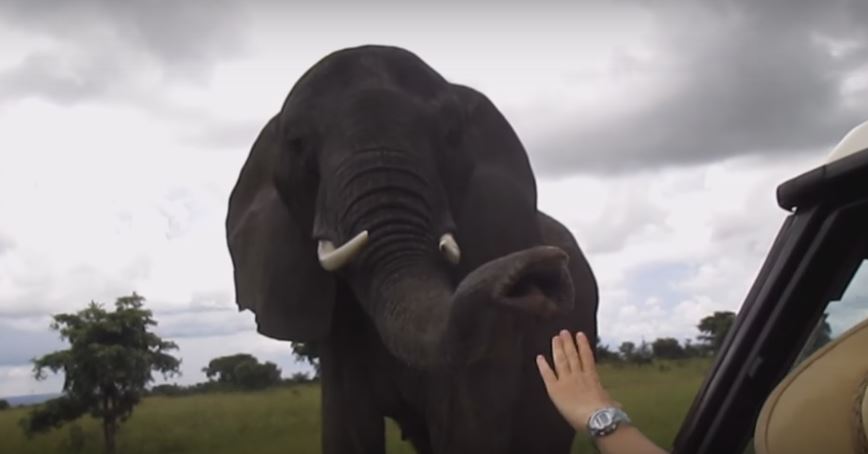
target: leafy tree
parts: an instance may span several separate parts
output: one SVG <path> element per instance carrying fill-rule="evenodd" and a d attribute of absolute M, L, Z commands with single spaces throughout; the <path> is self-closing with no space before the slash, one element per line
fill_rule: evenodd
<path fill-rule="evenodd" d="M 632 361 L 635 355 L 636 347 L 634 343 L 629 341 L 624 341 L 619 347 L 619 351 L 622 357 L 626 361 Z"/>
<path fill-rule="evenodd" d="M 262 389 L 279 384 L 281 377 L 281 371 L 274 362 L 266 362 L 260 365 L 258 362 L 248 361 L 240 364 L 235 371 L 239 386 L 245 389 Z"/>
<path fill-rule="evenodd" d="M 154 395 L 172 396 L 176 396 L 184 394 L 185 390 L 183 387 L 176 384 L 162 384 L 153 387 L 149 392 L 149 394 Z"/>
<path fill-rule="evenodd" d="M 319 361 L 320 351 L 320 345 L 316 342 L 308 341 L 310 342 L 293 342 L 292 345 L 293 353 L 297 360 L 307 362 L 314 368 L 315 372 L 314 377 L 318 377 L 320 373 L 320 365 Z"/>
<path fill-rule="evenodd" d="M 823 314 L 820 322 L 815 326 L 806 343 L 806 350 L 812 352 L 819 349 L 831 341 L 831 327 L 827 320 L 828 316 L 827 312 Z"/>
<path fill-rule="evenodd" d="M 303 372 L 297 372 L 292 374 L 288 380 L 289 383 L 306 383 L 312 380 L 307 373 Z"/>
<path fill-rule="evenodd" d="M 216 378 L 216 382 L 226 384 L 237 385 L 239 381 L 236 375 L 236 370 L 239 365 L 245 362 L 251 362 L 258 363 L 258 360 L 252 355 L 245 353 L 240 353 L 232 355 L 224 356 L 213 359 L 209 362 L 208 366 L 202 369 L 202 370 L 210 380 Z"/>
<path fill-rule="evenodd" d="M 684 352 L 684 356 L 688 358 L 700 357 L 704 355 L 703 349 L 701 345 L 693 344 L 691 339 L 685 339 L 683 348 Z"/>
<path fill-rule="evenodd" d="M 244 353 L 214 358 L 204 370 L 209 379 L 216 378 L 216 382 L 229 386 L 247 389 L 261 389 L 278 384 L 281 380 L 281 370 L 273 362 L 266 362 L 262 364 L 252 355 Z"/>
<path fill-rule="evenodd" d="M 638 364 L 651 364 L 654 358 L 653 352 L 650 344 L 643 340 L 639 346 L 635 351 L 632 357 L 630 361 Z"/>
<path fill-rule="evenodd" d="M 724 339 L 735 320 L 735 313 L 728 311 L 719 311 L 713 313 L 713 315 L 701 319 L 698 328 L 701 333 L 698 337 L 700 341 L 707 345 L 713 353 L 718 351 L 722 345 Z"/>
<path fill-rule="evenodd" d="M 116 450 L 115 439 L 120 424 L 129 417 L 145 391 L 145 386 L 153 380 L 152 372 L 161 372 L 164 377 L 179 374 L 180 361 L 166 352 L 177 349 L 177 344 L 163 340 L 149 330 L 157 324 L 150 311 L 143 308 L 144 297 L 134 294 L 116 299 L 114 311 L 108 311 L 101 305 L 91 302 L 88 307 L 76 313 L 54 315 L 51 328 L 59 332 L 62 339 L 69 342 L 71 348 L 50 353 L 34 360 L 34 377 L 39 380 L 44 379 L 46 370 L 64 373 L 63 396 L 49 401 L 32 411 L 29 416 L 20 422 L 27 436 L 55 428 L 88 413 L 102 422 L 106 453 L 113 454 Z"/>
<path fill-rule="evenodd" d="M 831 341 L 831 327 L 827 320 L 828 314 L 826 311 L 819 322 L 814 328 L 810 334 L 797 360 L 797 364 Z"/>
<path fill-rule="evenodd" d="M 659 358 L 674 359 L 683 358 L 685 354 L 684 350 L 676 338 L 657 338 L 652 344 L 653 355 Z"/>
<path fill-rule="evenodd" d="M 603 344 L 598 337 L 595 351 L 596 349 L 596 361 L 601 363 L 604 362 L 608 362 L 617 361 L 619 358 L 618 353 L 610 349 L 610 348 L 607 344 Z"/>
<path fill-rule="evenodd" d="M 3 399 L 0 399 L 0 411 L 10 408 L 11 405 L 10 404 L 7 400 Z"/>

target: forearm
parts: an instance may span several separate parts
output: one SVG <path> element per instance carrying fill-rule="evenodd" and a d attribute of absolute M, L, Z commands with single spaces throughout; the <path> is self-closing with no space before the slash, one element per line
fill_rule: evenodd
<path fill-rule="evenodd" d="M 630 425 L 626 425 L 619 428 L 609 435 L 599 438 L 595 440 L 597 446 L 602 454 L 668 454 L 657 446 L 642 434 L 639 430 Z"/>

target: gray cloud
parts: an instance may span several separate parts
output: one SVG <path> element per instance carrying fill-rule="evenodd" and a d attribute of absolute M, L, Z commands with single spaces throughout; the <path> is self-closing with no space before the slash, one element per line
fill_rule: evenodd
<path fill-rule="evenodd" d="M 627 171 L 639 168 L 708 162 L 731 156 L 758 153 L 794 153 L 831 144 L 868 116 L 868 112 L 847 106 L 841 89 L 845 78 L 864 65 L 868 56 L 868 35 L 864 26 L 868 19 L 868 3 L 845 0 L 818 3 L 803 1 L 756 1 L 713 2 L 704 7 L 683 3 L 639 2 L 655 15 L 665 33 L 666 57 L 652 61 L 619 66 L 619 70 L 659 71 L 670 86 L 661 89 L 662 98 L 644 108 L 625 114 L 598 118 L 584 117 L 541 140 L 534 156 L 536 169 L 551 175 L 581 171 Z"/>
<path fill-rule="evenodd" d="M 240 316 L 237 311 L 204 311 L 200 310 L 179 315 L 164 315 L 154 314 L 159 324 L 155 330 L 163 337 L 169 340 L 180 338 L 190 338 L 224 336 L 247 332 L 255 332 L 255 324 L 246 317 Z"/>
<path fill-rule="evenodd" d="M 49 320 L 45 316 L 43 322 L 44 329 L 20 329 L 21 320 L 0 318 L 0 366 L 15 366 L 29 363 L 34 358 L 63 348 L 63 344 L 60 340 L 57 333 L 49 329 Z"/>
<path fill-rule="evenodd" d="M 92 57 L 66 63 L 63 56 L 57 53 L 37 52 L 28 56 L 16 67 L 0 75 L 0 100 L 31 95 L 40 95 L 61 104 L 68 104 L 107 93 L 118 80 L 120 69 L 109 59 Z"/>
<path fill-rule="evenodd" d="M 152 69 L 157 69 L 163 78 L 177 78 L 199 80 L 208 76 L 217 61 L 239 53 L 245 42 L 241 31 L 245 23 L 246 13 L 240 2 L 199 0 L 182 2 L 160 1 L 138 2 L 120 2 L 105 0 L 86 0 L 73 2 L 12 0 L 0 3 L 0 14 L 7 26 L 38 33 L 58 43 L 52 51 L 34 52 L 17 65 L 0 76 L 0 100 L 28 96 L 41 96 L 55 102 L 68 103 L 103 95 Z"/>
<path fill-rule="evenodd" d="M 134 289 L 129 288 L 128 283 L 92 267 L 83 265 L 72 268 L 61 274 L 43 270 L 9 276 L 9 287 L 17 290 L 17 296 L 12 300 L 0 300 L 0 317 L 11 318 L 26 318 L 75 310 L 83 307 L 93 300 L 110 306 L 118 296 L 131 294 Z M 138 271 L 134 265 L 131 269 L 125 270 L 128 275 Z M 56 292 L 59 288 L 63 289 L 62 293 Z"/>

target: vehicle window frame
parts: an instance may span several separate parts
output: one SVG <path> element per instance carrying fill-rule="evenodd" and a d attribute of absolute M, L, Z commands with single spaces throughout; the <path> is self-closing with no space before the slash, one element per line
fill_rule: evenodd
<path fill-rule="evenodd" d="M 829 301 L 839 298 L 861 263 L 868 244 L 868 200 L 863 199 L 847 202 L 842 206 L 819 204 L 797 211 L 785 220 L 765 262 L 692 405 L 675 440 L 673 453 L 723 453 L 742 452 L 752 436 L 756 418 L 766 397 L 791 368 L 807 339 L 822 316 Z"/>

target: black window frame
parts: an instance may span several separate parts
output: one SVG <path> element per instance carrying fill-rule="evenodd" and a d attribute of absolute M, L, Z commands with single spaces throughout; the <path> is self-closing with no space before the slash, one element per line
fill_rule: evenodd
<path fill-rule="evenodd" d="M 794 213 L 786 218 L 753 285 L 684 420 L 673 445 L 673 454 L 702 454 L 742 452 L 753 435 L 756 418 L 767 396 L 791 368 L 830 300 L 838 300 L 868 251 L 868 149 L 820 167 L 784 183 L 778 187 L 778 205 Z"/>

